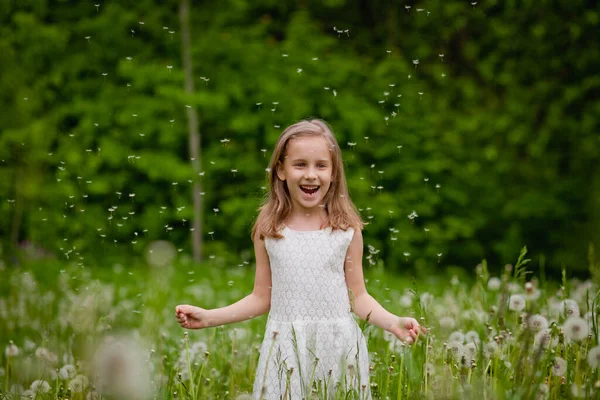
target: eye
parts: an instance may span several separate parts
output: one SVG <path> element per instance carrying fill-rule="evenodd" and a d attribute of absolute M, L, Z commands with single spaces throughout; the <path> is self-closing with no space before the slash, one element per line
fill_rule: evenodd
<path fill-rule="evenodd" d="M 297 162 L 299 163 L 295 163 L 294 166 L 297 167 L 303 167 L 305 164 L 302 162 Z"/>
<path fill-rule="evenodd" d="M 318 167 L 321 168 L 327 168 L 327 165 L 325 164 L 318 164 Z"/>

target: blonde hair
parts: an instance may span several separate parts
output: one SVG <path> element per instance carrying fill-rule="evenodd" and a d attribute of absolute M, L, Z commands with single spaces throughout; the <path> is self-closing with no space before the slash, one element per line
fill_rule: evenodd
<path fill-rule="evenodd" d="M 289 142 L 298 137 L 315 136 L 324 138 L 328 143 L 332 158 L 332 180 L 331 185 L 324 199 L 324 203 L 327 217 L 325 224 L 333 229 L 339 229 L 346 230 L 350 227 L 363 230 L 363 222 L 355 206 L 349 197 L 340 148 L 331 129 L 325 121 L 317 119 L 300 121 L 290 126 L 283 131 L 276 144 L 269 165 L 269 194 L 259 209 L 260 211 L 252 230 L 252 240 L 259 232 L 261 240 L 265 237 L 283 238 L 280 232 L 284 226 L 284 222 L 291 212 L 292 203 L 286 183 L 278 178 L 277 170 L 283 164 Z"/>

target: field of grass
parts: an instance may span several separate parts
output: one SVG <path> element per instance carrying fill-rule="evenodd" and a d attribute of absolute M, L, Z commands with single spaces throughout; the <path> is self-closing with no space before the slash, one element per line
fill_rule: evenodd
<path fill-rule="evenodd" d="M 93 268 L 74 263 L 42 262 L 14 267 L 2 266 L 0 285 L 0 342 L 2 350 L 0 373 L 0 398 L 85 399 L 113 398 L 124 399 L 195 399 L 249 399 L 267 316 L 234 325 L 184 333 L 174 319 L 174 308 L 178 303 L 188 303 L 210 308 L 226 305 L 250 293 L 253 283 L 253 269 L 250 264 L 226 268 L 214 262 L 199 267 L 181 262 L 169 267 L 115 265 L 107 268 Z M 590 281 L 566 280 L 553 284 L 524 273 L 522 261 L 497 276 L 490 276 L 485 265 L 476 266 L 468 280 L 442 276 L 417 283 L 388 274 L 381 268 L 365 268 L 368 290 L 385 307 L 396 314 L 414 316 L 430 329 L 430 334 L 408 348 L 376 327 L 360 323 L 367 337 L 372 368 L 371 389 L 374 398 L 405 399 L 435 398 L 526 399 L 598 398 L 600 389 L 596 285 Z M 357 393 L 340 393 L 340 398 L 361 398 Z M 310 398 L 323 398 L 316 389 Z"/>

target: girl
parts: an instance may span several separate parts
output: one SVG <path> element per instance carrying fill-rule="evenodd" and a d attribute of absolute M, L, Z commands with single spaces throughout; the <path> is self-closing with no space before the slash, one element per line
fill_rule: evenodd
<path fill-rule="evenodd" d="M 370 399 L 369 362 L 366 341 L 351 312 L 388 331 L 409 344 L 415 341 L 420 332 L 426 332 L 415 319 L 398 317 L 385 310 L 365 289 L 362 266 L 363 240 L 361 232 L 363 224 L 348 194 L 340 148 L 329 126 L 322 120 L 309 120 L 299 122 L 285 129 L 277 143 L 270 162 L 270 194 L 264 203 L 252 231 L 256 260 L 254 291 L 250 295 L 229 306 L 210 310 L 188 305 L 177 305 L 176 318 L 181 326 L 188 329 L 199 329 L 242 321 L 270 312 L 260 352 L 253 393 L 255 399 L 302 399 L 314 392 L 331 396 L 352 390 L 359 394 L 359 399 Z"/>

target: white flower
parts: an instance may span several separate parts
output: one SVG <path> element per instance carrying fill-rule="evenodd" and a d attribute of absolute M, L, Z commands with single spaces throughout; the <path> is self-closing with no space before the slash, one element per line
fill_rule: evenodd
<path fill-rule="evenodd" d="M 498 291 L 501 285 L 501 281 L 499 278 L 495 277 L 491 277 L 488 281 L 488 289 L 492 291 Z"/>
<path fill-rule="evenodd" d="M 50 386 L 46 381 L 42 380 L 36 380 L 31 384 L 30 389 L 31 390 L 36 393 L 46 393 L 50 391 Z"/>
<path fill-rule="evenodd" d="M 517 293 L 521 291 L 521 286 L 518 284 L 513 282 L 509 282 L 511 283 L 508 283 L 507 288 L 510 293 Z"/>
<path fill-rule="evenodd" d="M 547 319 L 543 316 L 539 314 L 536 314 L 529 318 L 528 322 L 530 329 L 537 332 L 543 330 L 547 329 L 549 325 Z"/>
<path fill-rule="evenodd" d="M 450 330 L 455 328 L 455 321 L 452 317 L 446 316 L 447 317 L 442 317 L 439 321 L 440 326 L 443 330 L 444 329 Z"/>
<path fill-rule="evenodd" d="M 29 389 L 21 393 L 21 398 L 32 399 L 34 399 L 36 396 L 36 392 L 33 391 Z"/>
<path fill-rule="evenodd" d="M 553 365 L 552 366 L 552 372 L 555 376 L 559 376 L 563 377 L 566 372 L 567 368 L 567 363 L 564 359 L 560 357 L 556 357 Z"/>
<path fill-rule="evenodd" d="M 589 332 L 589 328 L 587 322 L 582 318 L 573 316 L 567 319 L 563 326 L 564 335 L 567 340 L 574 341 L 579 341 L 584 339 L 588 336 Z"/>
<path fill-rule="evenodd" d="M 144 349 L 148 346 L 141 346 L 139 338 L 115 338 L 111 341 L 103 344 L 95 353 L 93 364 L 97 372 L 95 386 L 100 393 L 109 395 L 115 398 L 128 398 L 145 399 L 150 397 L 150 372 L 146 358 L 147 351 Z"/>
<path fill-rule="evenodd" d="M 68 388 L 74 393 L 81 393 L 86 389 L 87 385 L 87 379 L 84 375 L 79 375 L 73 379 L 69 382 Z"/>
<path fill-rule="evenodd" d="M 522 295 L 516 294 L 514 294 L 510 296 L 509 301 L 509 309 L 512 311 L 522 311 L 525 307 L 526 304 L 525 299 Z"/>
<path fill-rule="evenodd" d="M 495 341 L 491 341 L 484 344 L 484 346 L 483 351 L 484 349 L 484 354 L 489 358 L 495 354 L 499 349 L 498 345 Z"/>
<path fill-rule="evenodd" d="M 480 342 L 479 334 L 475 331 L 473 330 L 466 332 L 465 339 L 467 343 L 470 343 L 479 344 Z"/>
<path fill-rule="evenodd" d="M 447 345 L 448 352 L 449 352 L 455 361 L 460 361 L 464 355 L 465 352 L 464 347 L 462 343 L 457 341 L 450 341 Z"/>
<path fill-rule="evenodd" d="M 588 351 L 587 358 L 589 365 L 593 368 L 598 368 L 600 365 L 600 346 L 596 346 L 594 347 Z"/>
<path fill-rule="evenodd" d="M 39 347 L 35 352 L 35 356 L 39 359 L 46 362 L 47 363 L 52 366 L 54 366 L 58 363 L 58 359 L 57 355 L 47 349 L 43 347 Z"/>
<path fill-rule="evenodd" d="M 411 307 L 412 303 L 412 297 L 409 295 L 405 294 L 400 297 L 400 305 L 405 308 L 407 308 Z"/>
<path fill-rule="evenodd" d="M 559 304 L 559 313 L 565 313 L 567 318 L 572 317 L 572 316 L 579 317 L 580 315 L 580 310 L 578 305 L 576 301 L 572 299 L 566 299 Z"/>
<path fill-rule="evenodd" d="M 464 347 L 466 357 L 471 363 L 474 362 L 477 356 L 478 349 L 476 344 L 472 342 L 469 343 L 467 343 Z"/>
<path fill-rule="evenodd" d="M 465 336 L 462 332 L 458 331 L 454 331 L 456 332 L 451 333 L 448 340 L 449 342 L 453 342 L 464 343 L 465 337 Z"/>
<path fill-rule="evenodd" d="M 552 337 L 550 329 L 545 329 L 540 331 L 535 335 L 534 339 L 534 343 L 537 348 L 541 347 L 546 348 L 550 347 L 552 348 L 556 346 L 558 342 L 558 338 L 554 338 Z"/>
<path fill-rule="evenodd" d="M 59 370 L 59 377 L 63 380 L 68 380 L 74 378 L 76 374 L 76 370 L 74 366 L 70 364 L 68 364 L 64 366 Z"/>
<path fill-rule="evenodd" d="M 18 347 L 14 344 L 12 340 L 10 340 L 9 344 L 6 348 L 5 353 L 7 357 L 15 357 L 19 355 L 20 351 Z"/>

